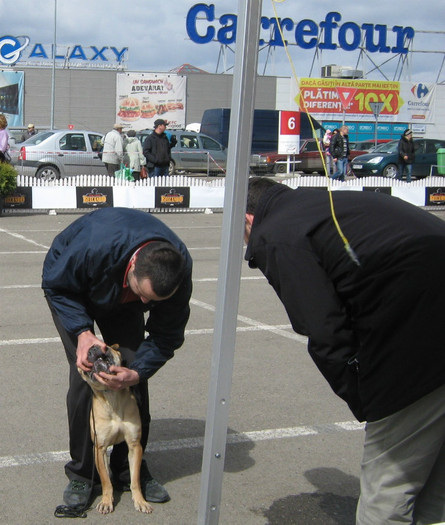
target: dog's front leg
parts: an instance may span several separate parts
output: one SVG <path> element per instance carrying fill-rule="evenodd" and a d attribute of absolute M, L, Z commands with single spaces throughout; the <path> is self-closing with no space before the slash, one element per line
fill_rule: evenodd
<path fill-rule="evenodd" d="M 143 452 L 139 439 L 135 442 L 127 442 L 129 453 L 128 451 L 128 456 L 130 469 L 132 498 L 136 509 L 137 510 L 144 513 L 151 513 L 153 510 L 152 506 L 145 500 L 141 490 L 140 477 L 140 471 Z"/>
<path fill-rule="evenodd" d="M 102 489 L 102 498 L 96 508 L 102 514 L 107 514 L 113 512 L 114 509 L 113 504 L 113 487 L 110 478 L 110 476 L 107 453 L 107 447 L 105 446 L 96 445 L 95 449 L 96 453 L 96 467 L 100 477 Z"/>

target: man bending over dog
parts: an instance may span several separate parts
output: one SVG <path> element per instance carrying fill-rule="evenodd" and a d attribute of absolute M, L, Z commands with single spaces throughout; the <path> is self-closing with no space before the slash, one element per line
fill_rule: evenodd
<path fill-rule="evenodd" d="M 65 504 L 71 507 L 84 507 L 90 499 L 92 486 L 98 479 L 94 468 L 93 445 L 91 441 L 89 422 L 92 392 L 89 386 L 79 374 L 78 368 L 86 372 L 91 371 L 93 364 L 88 361 L 88 349 L 97 344 L 105 353 L 107 345 L 118 344 L 125 366 L 111 367 L 111 373 L 100 372 L 95 378 L 113 391 L 131 387 L 137 399 L 142 421 L 141 446 L 144 451 L 148 440 L 150 418 L 147 380 L 174 355 L 174 351 L 183 344 L 185 327 L 189 318 L 189 301 L 192 289 L 192 260 L 183 242 L 162 222 L 145 212 L 121 208 L 105 208 L 93 212 L 76 220 L 55 238 L 44 262 L 42 287 L 64 347 L 70 368 L 69 388 L 67 398 L 71 460 L 65 466 L 65 472 L 70 481 L 63 494 Z M 110 466 L 115 487 L 127 490 L 130 480 L 126 442 L 114 446 L 110 459 Z M 147 501 L 161 503 L 170 500 L 167 490 L 152 477 L 144 460 L 141 469 L 142 492 Z M 95 324 L 99 330 L 103 341 L 95 335 Z M 144 315 L 149 312 L 146 323 Z"/>

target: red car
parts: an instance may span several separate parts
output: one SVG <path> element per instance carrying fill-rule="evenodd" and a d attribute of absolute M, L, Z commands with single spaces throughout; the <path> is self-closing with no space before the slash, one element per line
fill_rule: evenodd
<path fill-rule="evenodd" d="M 300 142 L 300 152 L 290 157 L 290 171 L 302 171 L 303 173 L 310 174 L 314 172 L 324 174 L 324 170 L 323 165 L 318 148 L 316 139 L 305 139 Z M 252 155 L 251 169 L 256 172 L 287 173 L 288 171 L 287 155 L 279 154 L 275 152 Z M 368 149 L 350 149 L 350 159 L 368 152 Z"/>

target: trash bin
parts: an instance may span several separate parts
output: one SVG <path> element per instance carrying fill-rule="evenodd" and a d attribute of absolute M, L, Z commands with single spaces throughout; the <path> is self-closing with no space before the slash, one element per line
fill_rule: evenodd
<path fill-rule="evenodd" d="M 438 174 L 441 175 L 445 175 L 445 148 L 439 148 L 437 151 L 437 156 Z"/>

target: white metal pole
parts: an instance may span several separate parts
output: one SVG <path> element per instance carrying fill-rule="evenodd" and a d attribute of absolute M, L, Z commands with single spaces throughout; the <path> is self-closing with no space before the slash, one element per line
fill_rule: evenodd
<path fill-rule="evenodd" d="M 244 216 L 248 182 L 258 55 L 258 47 L 262 0 L 239 0 L 234 75 L 233 81 L 227 169 L 219 273 L 211 370 L 201 480 L 201 487 L 198 517 L 198 525 L 217 525 L 219 520 L 223 473 L 225 457 L 230 395 L 232 379 L 241 270 L 243 251 Z"/>
<path fill-rule="evenodd" d="M 52 50 L 53 50 L 52 78 L 51 93 L 51 110 L 50 125 L 50 129 L 53 130 L 54 128 L 54 117 L 55 95 L 55 75 L 56 69 L 55 64 L 56 66 L 57 32 L 57 0 L 54 0 L 54 33 Z"/>

